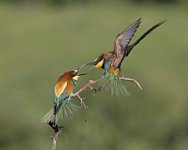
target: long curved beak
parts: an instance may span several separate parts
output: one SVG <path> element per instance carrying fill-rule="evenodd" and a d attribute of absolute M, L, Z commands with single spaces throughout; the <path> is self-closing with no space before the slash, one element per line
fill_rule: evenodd
<path fill-rule="evenodd" d="M 85 64 L 83 64 L 75 70 L 73 75 L 75 76 L 78 75 L 78 74 L 81 69 Z"/>
<path fill-rule="evenodd" d="M 83 74 L 78 74 L 78 76 L 81 76 L 89 74 L 87 73 L 81 73 Z"/>
<path fill-rule="evenodd" d="M 78 69 L 78 73 L 80 71 L 83 66 L 85 66 L 85 64 L 82 64 L 81 66 L 76 69 L 77 71 Z"/>
<path fill-rule="evenodd" d="M 87 63 L 86 65 L 96 65 L 97 64 L 97 60 L 95 60 L 95 61 Z"/>

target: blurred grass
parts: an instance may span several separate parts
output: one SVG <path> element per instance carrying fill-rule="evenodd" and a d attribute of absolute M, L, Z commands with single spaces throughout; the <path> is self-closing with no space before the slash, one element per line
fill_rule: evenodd
<path fill-rule="evenodd" d="M 139 5 L 126 3 L 122 4 L 111 3 L 107 5 L 102 4 L 94 5 L 80 5 L 55 8 L 40 6 L 28 6 L 0 5 L 0 66 L 1 70 L 0 79 L 0 93 L 1 97 L 0 106 L 1 111 L 0 116 L 1 121 L 0 128 L 0 149 L 12 150 L 23 149 L 50 149 L 52 132 L 49 127 L 40 124 L 40 119 L 52 106 L 52 93 L 54 84 L 59 75 L 68 70 L 77 68 L 81 64 L 92 60 L 102 52 L 113 48 L 113 41 L 117 33 L 118 33 L 137 18 L 142 16 L 142 23 L 134 39 L 140 35 L 152 25 L 164 19 L 168 19 L 168 21 L 138 45 L 123 64 L 123 72 L 126 76 L 135 78 L 142 84 L 143 88 L 142 92 L 134 85 L 126 83 L 131 95 L 130 97 L 111 97 L 104 93 L 100 93 L 94 97 L 88 92 L 84 93 L 87 98 L 86 102 L 89 108 L 75 113 L 73 117 L 64 121 L 64 131 L 58 142 L 58 149 L 66 149 L 70 150 L 81 149 L 112 149 L 120 150 L 124 149 L 135 150 L 174 150 L 184 150 L 188 148 L 188 126 L 187 115 L 188 111 L 187 92 L 188 88 L 187 69 L 187 57 L 188 13 L 186 6 L 162 5 Z M 93 70 L 90 75 L 86 76 L 80 80 L 79 88 L 89 79 L 96 79 L 98 74 L 103 73 L 97 69 L 96 73 Z"/>

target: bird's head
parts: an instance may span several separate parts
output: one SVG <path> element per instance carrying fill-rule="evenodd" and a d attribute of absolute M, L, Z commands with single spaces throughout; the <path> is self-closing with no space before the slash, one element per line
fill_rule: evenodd
<path fill-rule="evenodd" d="M 100 55 L 98 58 L 93 61 L 88 63 L 87 65 L 94 65 L 96 69 L 97 68 L 104 68 L 105 59 L 104 59 L 103 55 Z"/>
<path fill-rule="evenodd" d="M 80 76 L 86 75 L 88 73 L 83 73 L 79 74 L 80 69 L 85 65 L 83 63 L 83 65 L 76 69 L 77 70 L 71 71 L 72 80 L 77 82 Z"/>

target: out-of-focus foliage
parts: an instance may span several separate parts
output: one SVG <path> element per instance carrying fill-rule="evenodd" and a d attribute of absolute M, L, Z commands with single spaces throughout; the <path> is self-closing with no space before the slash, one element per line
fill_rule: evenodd
<path fill-rule="evenodd" d="M 136 35 L 132 41 L 154 24 L 164 19 L 168 19 L 168 21 L 152 33 L 137 46 L 123 63 L 123 74 L 129 77 L 135 78 L 143 85 L 143 91 L 141 91 L 133 84 L 129 83 L 125 83 L 131 95 L 127 97 L 110 97 L 107 93 L 102 92 L 93 97 L 90 92 L 85 92 L 82 96 L 87 97 L 86 103 L 90 108 L 78 111 L 69 119 L 62 121 L 64 126 L 63 133 L 58 140 L 58 149 L 75 150 L 79 149 L 86 150 L 180 150 L 188 150 L 188 97 L 187 93 L 188 89 L 187 67 L 188 61 L 188 45 L 187 38 L 188 32 L 187 28 L 188 24 L 188 10 L 186 5 L 154 5 L 152 4 L 138 5 L 134 3 L 119 3 L 76 5 L 72 4 L 65 7 L 54 8 L 40 5 L 0 5 L 0 66 L 1 70 L 0 77 L 0 149 L 3 150 L 16 150 L 25 149 L 29 150 L 38 149 L 50 149 L 52 130 L 46 125 L 40 123 L 40 118 L 51 109 L 52 105 L 53 89 L 54 84 L 59 75 L 68 70 L 77 68 L 80 64 L 89 62 L 94 59 L 103 51 L 112 49 L 115 36 L 138 17 L 142 17 L 142 23 L 138 30 Z M 96 79 L 103 73 L 99 70 L 92 70 L 89 75 L 81 78 L 79 83 L 78 88 L 90 79 Z"/>

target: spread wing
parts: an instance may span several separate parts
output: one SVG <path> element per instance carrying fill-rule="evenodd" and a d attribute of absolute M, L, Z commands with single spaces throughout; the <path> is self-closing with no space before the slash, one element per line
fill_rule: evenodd
<path fill-rule="evenodd" d="M 141 22 L 141 18 L 138 19 L 130 25 L 122 32 L 117 35 L 114 45 L 114 53 L 118 55 L 120 53 L 121 55 L 123 51 L 124 52 L 129 43 L 134 35 Z"/>
<path fill-rule="evenodd" d="M 126 54 L 125 54 L 127 57 L 133 48 L 135 46 L 141 41 L 154 30 L 167 21 L 168 20 L 164 20 L 156 24 L 150 28 L 143 34 L 142 35 L 142 36 L 133 43 L 127 47 L 126 48 Z"/>

